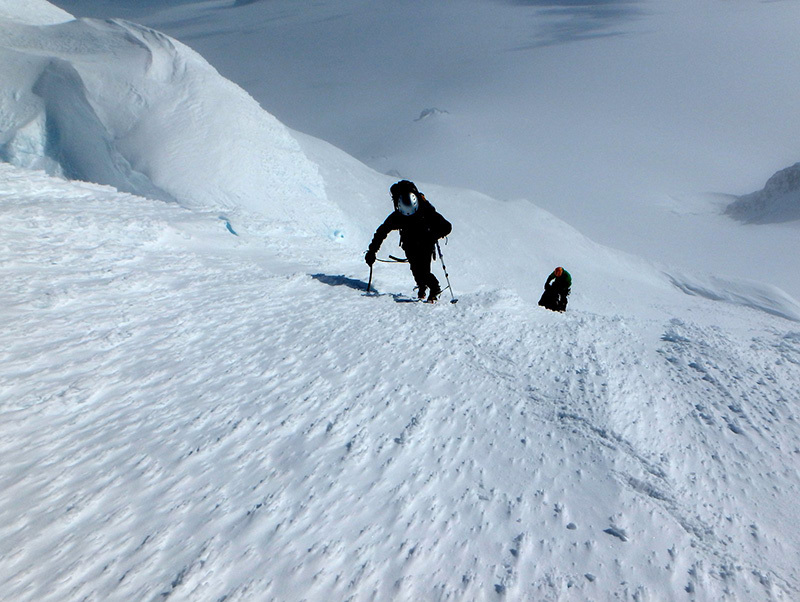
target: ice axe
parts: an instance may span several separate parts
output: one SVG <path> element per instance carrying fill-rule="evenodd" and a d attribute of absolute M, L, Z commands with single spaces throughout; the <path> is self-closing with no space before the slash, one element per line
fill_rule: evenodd
<path fill-rule="evenodd" d="M 440 260 L 441 260 L 443 269 L 447 283 L 447 287 L 450 291 L 451 295 L 451 303 L 453 304 L 457 303 L 458 299 L 454 296 L 451 284 L 450 283 L 448 274 L 439 243 L 440 242 L 436 241 L 436 247 Z"/>

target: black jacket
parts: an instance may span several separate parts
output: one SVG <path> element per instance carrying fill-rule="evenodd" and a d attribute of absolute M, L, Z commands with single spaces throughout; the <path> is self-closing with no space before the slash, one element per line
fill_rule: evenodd
<path fill-rule="evenodd" d="M 400 246 L 406 251 L 407 255 L 425 252 L 433 252 L 434 245 L 437 240 L 446 236 L 452 231 L 452 225 L 436 211 L 432 204 L 420 197 L 418 210 L 410 216 L 403 215 L 398 210 L 390 214 L 381 226 L 376 231 L 369 247 L 369 252 L 376 253 L 388 234 L 394 230 L 400 230 Z"/>
<path fill-rule="evenodd" d="M 571 288 L 572 280 L 571 275 L 567 271 L 562 269 L 562 276 L 556 276 L 555 271 L 549 275 L 545 284 L 545 290 L 551 289 L 558 292 L 565 292 L 569 294 Z"/>

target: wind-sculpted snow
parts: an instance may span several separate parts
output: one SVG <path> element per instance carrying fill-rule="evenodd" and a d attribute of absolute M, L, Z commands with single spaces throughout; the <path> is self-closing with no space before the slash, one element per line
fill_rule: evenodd
<path fill-rule="evenodd" d="M 155 186 L 144 174 L 137 172 L 117 149 L 112 134 L 104 125 L 89 100 L 86 89 L 78 72 L 67 62 L 60 59 L 51 59 L 43 70 L 32 89 L 33 94 L 42 99 L 45 113 L 44 129 L 37 132 L 37 144 L 31 145 L 26 136 L 21 136 L 8 145 L 10 151 L 4 158 L 13 163 L 24 163 L 27 159 L 46 168 L 52 165 L 56 172 L 70 179 L 108 184 L 122 191 L 136 192 L 141 195 L 166 200 L 174 200 L 172 196 Z M 43 151 L 40 156 L 36 151 Z"/>
<path fill-rule="evenodd" d="M 333 228 L 342 218 L 326 204 L 324 188 L 315 166 L 307 160 L 289 131 L 238 87 L 224 79 L 198 55 L 181 44 L 155 31 L 122 21 L 100 21 L 88 19 L 41 27 L 10 22 L 0 23 L 0 73 L 6 83 L 0 93 L 0 159 L 72 178 L 111 185 L 121 190 L 153 198 L 178 201 L 182 206 L 257 210 L 276 219 L 304 225 L 316 234 Z"/>
<path fill-rule="evenodd" d="M 745 308 L 675 294 L 634 315 L 594 312 L 578 305 L 565 314 L 547 312 L 505 288 L 461 289 L 458 305 L 396 304 L 393 294 L 410 288 L 410 281 L 383 272 L 374 280 L 379 296 L 364 297 L 364 264 L 339 242 L 287 232 L 254 214 L 233 221 L 235 237 L 216 213 L 199 212 L 0 165 L 0 306 L 0 559 L 0 590 L 8 600 L 390 600 L 574 600 L 593 599 L 794 600 L 800 593 L 797 563 L 800 436 L 796 418 L 800 377 L 800 334 L 795 323 Z"/>
<path fill-rule="evenodd" d="M 705 278 L 693 275 L 675 273 L 668 276 L 676 287 L 690 295 L 695 295 L 718 301 L 736 304 L 762 311 L 790 320 L 800 322 L 800 306 L 797 301 L 775 286 L 766 285 L 753 282 L 737 282 L 711 276 Z"/>

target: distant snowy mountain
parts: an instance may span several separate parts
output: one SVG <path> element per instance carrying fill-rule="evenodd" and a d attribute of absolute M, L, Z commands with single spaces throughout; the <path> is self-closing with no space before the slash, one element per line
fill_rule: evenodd
<path fill-rule="evenodd" d="M 776 223 L 800 220 L 800 162 L 778 172 L 769 179 L 762 190 L 740 197 L 726 208 L 726 213 L 735 218 L 750 223 Z"/>
<path fill-rule="evenodd" d="M 4 159 L 0 168 L 0 593 L 13 602 L 100 600 L 282 601 L 287 600 L 602 600 L 791 601 L 800 598 L 800 505 L 800 305 L 774 284 L 661 266 L 601 245 L 530 201 L 500 201 L 477 192 L 417 181 L 424 193 L 455 226 L 442 248 L 459 303 L 413 304 L 412 276 L 403 264 L 365 265 L 362 255 L 374 229 L 392 209 L 387 189 L 393 181 L 333 145 L 287 128 L 183 44 L 151 29 L 123 21 L 68 20 L 42 3 L 4 3 L 16 14 L 0 17 L 0 143 Z M 574 275 L 574 291 L 565 315 L 536 306 L 546 274 L 561 263 Z M 451 119 L 446 105 L 441 106 L 425 123 Z M 379 254 L 402 253 L 393 234 Z M 370 272 L 375 295 L 364 295 Z"/>

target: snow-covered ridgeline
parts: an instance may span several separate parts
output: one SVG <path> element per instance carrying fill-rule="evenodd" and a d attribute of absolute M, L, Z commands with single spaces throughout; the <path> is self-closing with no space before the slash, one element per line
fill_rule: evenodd
<path fill-rule="evenodd" d="M 324 202 L 324 187 L 315 166 L 308 161 L 287 129 L 237 86 L 224 79 L 198 55 L 180 43 L 154 31 L 123 21 L 76 20 L 44 26 L 28 25 L 6 19 L 0 26 L 0 76 L 5 84 L 0 92 L 0 158 L 18 165 L 42 169 L 74 179 L 94 181 L 148 197 L 175 200 L 184 206 L 252 209 L 282 220 L 304 225 L 315 234 L 334 227 L 341 217 Z"/>

